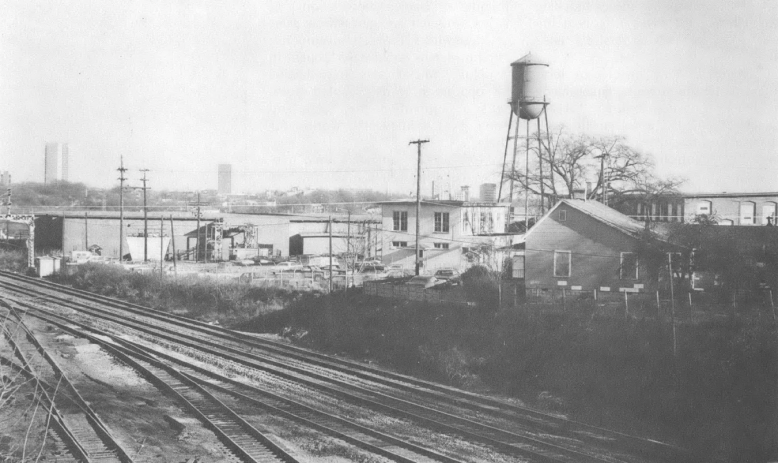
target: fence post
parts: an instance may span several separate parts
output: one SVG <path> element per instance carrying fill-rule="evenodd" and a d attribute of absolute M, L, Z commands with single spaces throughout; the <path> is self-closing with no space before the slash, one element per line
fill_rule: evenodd
<path fill-rule="evenodd" d="M 657 311 L 658 318 L 660 316 L 661 308 L 659 292 L 657 289 L 656 293 Z"/>
<path fill-rule="evenodd" d="M 692 298 L 692 293 L 693 292 L 689 291 L 688 296 L 689 302 L 690 314 L 691 322 L 694 323 L 694 312 Z"/>
<path fill-rule="evenodd" d="M 776 312 L 774 303 L 773 298 L 772 290 L 769 290 L 770 302 L 770 304 L 772 309 L 774 321 L 776 320 Z"/>
<path fill-rule="evenodd" d="M 517 307 L 517 287 L 518 286 L 514 285 L 513 292 L 513 306 L 515 310 Z"/>
<path fill-rule="evenodd" d="M 562 296 L 563 308 L 563 312 L 566 312 L 566 293 L 565 288 L 562 288 Z"/>
<path fill-rule="evenodd" d="M 626 291 L 624 291 L 625 307 L 625 319 L 627 319 L 629 318 L 628 305 L 628 292 Z"/>

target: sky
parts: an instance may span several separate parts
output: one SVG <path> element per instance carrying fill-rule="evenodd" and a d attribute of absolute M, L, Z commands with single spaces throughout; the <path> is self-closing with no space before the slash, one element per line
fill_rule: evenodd
<path fill-rule="evenodd" d="M 549 125 L 570 133 L 624 137 L 629 145 L 652 156 L 660 175 L 686 178 L 686 192 L 778 191 L 778 1 L 390 1 L 105 1 L 69 1 L 4 0 L 0 24 L 0 169 L 10 171 L 14 181 L 43 181 L 45 142 L 69 143 L 71 180 L 97 187 L 115 187 L 122 155 L 130 185 L 140 184 L 140 169 L 148 169 L 149 187 L 160 190 L 216 189 L 218 163 L 233 164 L 233 193 L 292 188 L 366 188 L 397 193 L 415 192 L 417 151 L 411 140 L 430 139 L 422 148 L 422 188 L 428 192 L 432 181 L 455 188 L 499 181 L 509 113 L 511 63 L 530 51 L 549 63 L 547 90 Z"/>

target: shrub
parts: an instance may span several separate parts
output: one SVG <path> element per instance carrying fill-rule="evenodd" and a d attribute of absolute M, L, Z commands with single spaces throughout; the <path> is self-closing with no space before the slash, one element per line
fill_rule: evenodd
<path fill-rule="evenodd" d="M 27 269 L 27 253 L 26 249 L 19 250 L 17 249 L 0 249 L 0 269 L 15 272 L 21 272 Z"/>
<path fill-rule="evenodd" d="M 473 266 L 462 274 L 462 281 L 465 292 L 469 300 L 477 303 L 480 307 L 493 309 L 497 308 L 499 296 L 498 291 L 499 273 L 490 270 L 486 267 L 482 266 Z"/>

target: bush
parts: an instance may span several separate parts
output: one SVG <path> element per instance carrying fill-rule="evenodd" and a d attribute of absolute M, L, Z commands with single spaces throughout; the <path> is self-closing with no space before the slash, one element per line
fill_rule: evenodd
<path fill-rule="evenodd" d="M 479 307 L 494 309 L 497 308 L 499 300 L 498 292 L 499 290 L 498 286 L 500 277 L 499 272 L 494 272 L 483 266 L 473 266 L 462 274 L 462 283 L 466 294 L 469 300 L 477 303 Z"/>
<path fill-rule="evenodd" d="M 182 313 L 189 316 L 218 321 L 223 324 L 241 323 L 266 311 L 276 310 L 297 297 L 296 293 L 276 288 L 260 288 L 236 281 L 224 282 L 206 278 L 190 277 L 176 278 L 154 274 L 143 274 L 129 271 L 120 266 L 97 264 L 80 265 L 74 274 L 57 276 L 58 281 L 76 288 L 90 291 L 165 311 Z"/>
<path fill-rule="evenodd" d="M 19 250 L 17 249 L 0 249 L 0 269 L 15 272 L 21 272 L 27 270 L 27 253 L 26 249 Z"/>

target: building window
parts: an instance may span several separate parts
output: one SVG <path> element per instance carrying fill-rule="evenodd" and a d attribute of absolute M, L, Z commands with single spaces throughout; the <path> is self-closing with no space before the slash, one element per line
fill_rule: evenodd
<path fill-rule="evenodd" d="M 571 273 L 571 251 L 554 251 L 554 277 L 569 277 Z"/>
<path fill-rule="evenodd" d="M 558 221 L 562 222 L 566 221 L 566 210 L 562 210 L 558 211 Z"/>
<path fill-rule="evenodd" d="M 393 231 L 408 231 L 407 215 L 407 211 L 393 211 Z"/>
<path fill-rule="evenodd" d="M 479 234 L 493 233 L 493 218 L 490 210 L 489 212 L 480 212 L 480 229 Z"/>
<path fill-rule="evenodd" d="M 449 232 L 449 213 L 445 212 L 446 213 L 436 212 L 434 214 L 434 232 L 441 232 L 445 233 Z"/>
<path fill-rule="evenodd" d="M 695 212 L 699 215 L 711 215 L 712 211 L 712 205 L 711 201 L 706 200 L 702 200 L 697 203 L 697 212 Z"/>
<path fill-rule="evenodd" d="M 441 243 L 437 242 L 435 243 L 434 244 L 434 248 L 439 249 L 449 249 L 449 243 Z"/>
<path fill-rule="evenodd" d="M 638 269 L 637 254 L 630 252 L 622 252 L 620 255 L 620 279 L 625 280 L 637 280 L 639 276 L 638 273 Z"/>
<path fill-rule="evenodd" d="M 512 277 L 518 279 L 523 279 L 525 272 L 525 256 L 524 251 L 520 251 L 512 257 Z"/>
<path fill-rule="evenodd" d="M 461 222 L 462 230 L 461 228 L 462 233 L 468 233 L 470 230 L 470 221 L 469 214 L 467 210 L 463 210 L 462 213 L 462 218 Z"/>
<path fill-rule="evenodd" d="M 408 242 L 404 241 L 393 241 L 392 243 L 392 247 L 399 248 L 403 248 L 408 247 Z"/>

